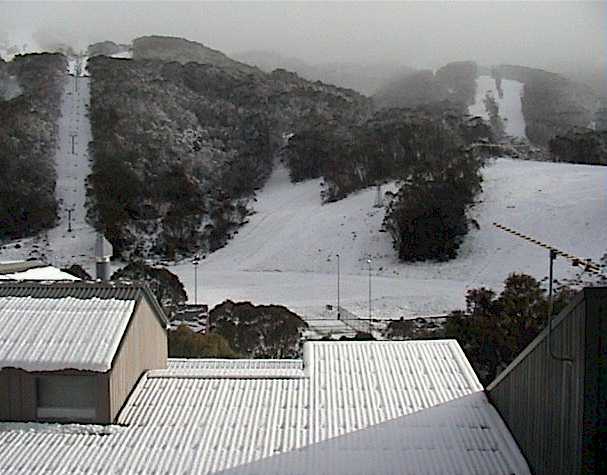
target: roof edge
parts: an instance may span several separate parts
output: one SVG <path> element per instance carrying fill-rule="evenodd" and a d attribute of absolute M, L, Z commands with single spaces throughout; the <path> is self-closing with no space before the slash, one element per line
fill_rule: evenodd
<path fill-rule="evenodd" d="M 145 281 L 139 284 L 139 288 L 140 294 L 147 302 L 152 308 L 156 316 L 162 324 L 166 332 L 169 328 L 169 320 L 166 315 L 162 307 L 153 293 Z"/>

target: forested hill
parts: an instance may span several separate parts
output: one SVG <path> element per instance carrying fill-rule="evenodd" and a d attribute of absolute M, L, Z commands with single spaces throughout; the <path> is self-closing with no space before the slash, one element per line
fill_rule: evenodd
<path fill-rule="evenodd" d="M 56 144 L 61 98 L 65 84 L 66 59 L 62 54 L 43 54 L 18 55 L 8 64 L 0 59 L 0 239 L 13 239 L 32 235 L 41 230 L 52 227 L 56 220 L 57 201 L 54 194 L 56 175 L 52 159 Z"/>
<path fill-rule="evenodd" d="M 102 56 L 91 59 L 87 67 L 92 78 L 91 97 L 91 117 L 95 160 L 90 180 L 91 216 L 105 231 L 117 250 L 125 256 L 131 254 L 177 257 L 201 250 L 205 252 L 220 248 L 246 218 L 248 201 L 270 174 L 275 153 L 285 142 L 285 137 L 321 123 L 358 124 L 371 114 L 371 101 L 358 93 L 317 82 L 312 83 L 284 70 L 277 70 L 270 74 L 224 64 L 227 57 L 221 54 L 219 64 L 212 63 L 168 61 L 174 40 L 170 39 L 159 49 L 163 59 L 114 59 Z M 134 47 L 135 57 L 141 57 L 141 47 L 136 40 Z M 180 60 L 184 60 L 183 51 L 173 49 Z M 159 56 L 148 48 L 147 56 Z"/>
<path fill-rule="evenodd" d="M 138 60 L 145 59 L 155 59 L 165 61 L 176 61 L 182 64 L 190 62 L 194 62 L 202 64 L 211 64 L 226 69 L 231 69 L 252 74 L 262 74 L 259 69 L 237 61 L 229 57 L 220 51 L 210 48 L 200 43 L 181 38 L 150 35 L 152 36 L 145 36 L 135 39 L 132 44 L 133 58 Z"/>
<path fill-rule="evenodd" d="M 444 101 L 411 110 L 389 109 L 375 111 L 371 100 L 354 91 L 304 79 L 281 68 L 268 73 L 238 62 L 201 44 L 174 38 L 146 37 L 133 42 L 133 60 L 93 57 L 87 66 L 92 78 L 91 115 L 95 163 L 90 181 L 90 215 L 124 257 L 131 255 L 176 258 L 198 252 L 211 252 L 223 246 L 247 219 L 250 201 L 269 176 L 276 158 L 285 160 L 293 181 L 324 177 L 323 200 L 336 201 L 354 191 L 389 180 L 414 181 L 428 193 L 447 198 L 427 209 L 428 200 L 411 210 L 401 207 L 408 200 L 405 191 L 394 198 L 386 223 L 402 258 L 452 258 L 467 227 L 466 210 L 480 188 L 479 163 L 469 149 L 480 140 L 485 146 L 494 139 L 488 125 L 467 117 L 456 102 Z M 406 232 L 409 218 L 418 214 L 437 216 L 448 200 L 452 205 L 438 224 L 453 218 L 453 226 L 441 233 L 449 248 L 433 248 L 418 255 L 416 250 L 401 250 L 401 233 Z M 439 76 L 467 101 L 474 97 L 475 63 L 459 63 L 442 68 Z M 433 222 L 426 232 L 435 233 Z M 457 192 L 458 201 L 447 197 Z"/>
<path fill-rule="evenodd" d="M 571 133 L 572 129 L 587 128 L 596 121 L 599 107 L 599 94 L 588 86 L 568 79 L 561 75 L 540 69 L 515 65 L 480 66 L 471 61 L 461 61 L 447 64 L 434 72 L 430 70 L 414 71 L 388 83 L 373 96 L 376 107 L 411 107 L 426 106 L 448 100 L 464 112 L 475 102 L 478 77 L 487 76 L 494 78 L 498 84 L 498 94 L 502 96 L 501 80 L 516 81 L 522 85 L 521 106 L 525 124 L 525 137 L 535 146 L 547 148 L 551 139 L 557 136 Z"/>

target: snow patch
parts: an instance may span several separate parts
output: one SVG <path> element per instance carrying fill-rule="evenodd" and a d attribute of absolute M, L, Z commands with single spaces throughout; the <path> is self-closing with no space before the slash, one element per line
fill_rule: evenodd
<path fill-rule="evenodd" d="M 476 79 L 476 90 L 475 103 L 469 107 L 469 114 L 475 116 L 479 116 L 486 120 L 489 120 L 489 115 L 484 103 L 484 100 L 487 94 L 491 95 L 496 101 L 499 109 L 499 114 L 503 121 L 505 126 L 505 131 L 507 135 L 519 138 L 526 138 L 525 131 L 526 126 L 522 110 L 522 97 L 524 85 L 518 81 L 503 79 L 501 81 L 501 95 L 497 87 L 496 80 L 490 76 L 481 76 Z"/>
<path fill-rule="evenodd" d="M 124 51 L 116 53 L 111 55 L 112 58 L 127 59 L 132 59 L 132 51 L 128 50 L 126 51 Z"/>
<path fill-rule="evenodd" d="M 59 221 L 56 227 L 31 238 L 26 238 L 3 246 L 0 250 L 0 260 L 11 259 L 24 260 L 32 257 L 59 267 L 78 263 L 86 269 L 95 269 L 94 247 L 97 233 L 86 221 L 86 181 L 91 169 L 88 145 L 92 138 L 88 109 L 90 101 L 90 89 L 89 78 L 76 76 L 72 77 L 67 75 L 61 108 L 61 115 L 58 126 L 58 144 L 54 158 L 57 174 L 56 195 L 59 205 Z M 70 63 L 76 73 L 78 61 Z M 84 64 L 80 58 L 80 71 Z"/>
<path fill-rule="evenodd" d="M 0 280 L 65 280 L 76 281 L 81 279 L 60 270 L 52 266 L 46 266 L 42 267 L 34 268 L 25 271 L 0 275 Z"/>
<path fill-rule="evenodd" d="M 380 231 L 385 210 L 374 208 L 376 189 L 372 188 L 358 192 L 341 201 L 323 205 L 320 199 L 320 179 L 291 184 L 285 167 L 277 167 L 264 189 L 258 195 L 254 215 L 227 246 L 201 260 L 198 270 L 198 297 L 211 307 L 227 299 L 264 304 L 282 304 L 322 327 L 327 304 L 336 305 L 337 287 L 337 261 L 336 254 L 340 254 L 341 306 L 362 318 L 369 315 L 369 269 L 366 261 L 371 256 L 371 317 L 381 319 L 420 315 L 439 315 L 463 307 L 466 289 L 486 286 L 499 290 L 505 278 L 512 272 L 525 272 L 541 280 L 547 276 L 547 256 L 544 250 L 509 235 L 493 227 L 491 223 L 496 221 L 570 252 L 597 261 L 606 253 L 607 245 L 597 237 L 607 235 L 607 222 L 604 184 L 607 180 L 607 167 L 498 159 L 490 162 L 484 170 L 484 190 L 470 215 L 479 223 L 480 229 L 470 231 L 462 245 L 457 259 L 444 263 L 402 263 L 398 261 L 389 234 Z M 170 267 L 183 281 L 189 296 L 193 297 L 194 269 L 190 262 L 186 262 Z M 555 275 L 559 280 L 574 277 L 577 270 L 562 260 L 556 260 Z"/>
<path fill-rule="evenodd" d="M 0 82 L 0 99 L 7 101 L 11 100 L 21 95 L 23 92 L 18 80 L 15 76 L 9 76 Z"/>

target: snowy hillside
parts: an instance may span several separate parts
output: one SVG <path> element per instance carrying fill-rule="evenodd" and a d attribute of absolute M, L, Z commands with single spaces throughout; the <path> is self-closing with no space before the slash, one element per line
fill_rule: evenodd
<path fill-rule="evenodd" d="M 30 33 L 13 31 L 9 33 L 4 32 L 4 36 L 0 36 L 0 57 L 6 61 L 11 61 L 16 55 L 21 54 L 41 52 L 44 51 L 32 37 Z"/>
<path fill-rule="evenodd" d="M 525 122 L 522 111 L 522 105 L 521 98 L 523 91 L 523 84 L 518 81 L 505 79 L 501 80 L 502 95 L 499 94 L 495 79 L 490 76 L 481 76 L 476 79 L 476 90 L 475 103 L 468 108 L 471 115 L 480 116 L 489 121 L 489 115 L 484 103 L 484 99 L 488 93 L 496 100 L 499 110 L 499 114 L 505 125 L 505 131 L 507 135 L 519 138 L 526 138 L 525 131 Z"/>
<path fill-rule="evenodd" d="M 607 235 L 607 208 L 605 204 L 605 184 L 607 180 L 607 168 L 564 164 L 497 159 L 490 162 L 484 170 L 484 191 L 472 214 L 480 224 L 480 230 L 472 230 L 462 245 L 459 258 L 451 262 L 406 264 L 397 262 L 388 233 L 379 232 L 384 211 L 373 207 L 376 196 L 375 189 L 366 190 L 334 203 L 321 205 L 319 194 L 319 179 L 291 185 L 284 167 L 278 167 L 264 189 L 259 194 L 255 208 L 257 212 L 228 245 L 201 261 L 198 271 L 199 299 L 212 306 L 226 299 L 282 304 L 307 317 L 325 315 L 325 304 L 336 304 L 337 282 L 337 252 L 341 257 L 341 305 L 364 318 L 368 313 L 368 256 L 372 258 L 372 313 L 374 318 L 395 318 L 404 315 L 440 314 L 463 306 L 465 289 L 483 286 L 498 288 L 510 272 L 526 272 L 540 279 L 547 275 L 547 255 L 545 251 L 494 228 L 490 222 L 497 221 L 583 257 L 599 260 L 607 250 L 607 243 L 601 237 Z M 179 274 L 192 298 L 194 278 L 193 266 L 188 261 L 170 269 Z M 560 280 L 577 272 L 567 262 L 556 260 L 555 277 Z"/>
<path fill-rule="evenodd" d="M 57 175 L 56 196 L 59 203 L 59 221 L 56 227 L 36 237 L 9 244 L 0 251 L 0 260 L 36 258 L 60 266 L 78 263 L 89 269 L 94 268 L 94 257 L 95 231 L 85 221 L 86 179 L 90 172 L 91 166 L 88 151 L 88 145 L 91 140 L 91 130 L 88 118 L 88 108 L 90 101 L 89 77 L 70 76 L 66 74 L 64 94 L 62 100 L 61 117 L 59 121 L 59 133 L 58 146 L 54 156 Z M 70 68 L 76 69 L 76 60 L 69 60 Z"/>

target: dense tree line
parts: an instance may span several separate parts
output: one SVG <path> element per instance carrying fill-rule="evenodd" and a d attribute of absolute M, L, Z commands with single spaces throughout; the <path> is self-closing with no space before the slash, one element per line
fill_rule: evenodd
<path fill-rule="evenodd" d="M 412 71 L 382 87 L 372 98 L 378 107 L 390 108 L 395 107 L 417 107 L 449 100 L 460 112 L 464 113 L 469 105 L 474 103 L 476 88 L 477 64 L 471 61 L 462 61 L 449 63 L 435 71 L 429 70 Z"/>
<path fill-rule="evenodd" d="M 298 315 L 292 312 L 285 307 L 276 305 L 254 305 L 249 302 L 235 302 L 227 301 L 213 308 L 209 315 L 209 327 L 211 332 L 222 336 L 236 352 L 246 357 L 261 358 L 295 358 L 301 356 L 302 332 L 308 326 Z"/>
<path fill-rule="evenodd" d="M 417 149 L 417 160 L 412 164 L 401 185 L 386 211 L 384 225 L 392 237 L 395 249 L 400 259 L 406 261 L 433 260 L 444 261 L 455 258 L 460 244 L 469 227 L 469 221 L 466 214 L 468 207 L 472 205 L 475 196 L 481 189 L 482 178 L 480 174 L 481 160 L 472 152 L 463 148 L 456 138 L 437 129 L 428 132 L 428 140 L 425 145 Z"/>
<path fill-rule="evenodd" d="M 553 137 L 549 142 L 549 149 L 551 157 L 554 161 L 595 165 L 607 165 L 607 131 L 596 131 L 589 129 L 572 129 L 566 134 Z"/>
<path fill-rule="evenodd" d="M 193 331 L 185 325 L 181 325 L 175 330 L 169 331 L 168 338 L 168 349 L 169 357 L 174 358 L 237 358 L 241 356 L 232 350 L 225 338 L 217 334 L 205 334 L 197 333 Z"/>
<path fill-rule="evenodd" d="M 57 215 L 57 203 L 54 195 L 56 176 L 53 160 L 56 145 L 61 98 L 65 82 L 66 59 L 61 54 L 43 54 L 18 55 L 9 63 L 0 60 L 0 81 L 15 81 L 19 90 L 8 96 L 0 96 L 0 239 L 13 239 L 31 235 L 55 225 Z"/>
<path fill-rule="evenodd" d="M 158 254 L 173 258 L 199 251 L 206 252 L 222 247 L 248 214 L 247 204 L 256 189 L 262 186 L 272 170 L 274 150 L 281 145 L 283 133 L 305 127 L 314 116 L 332 120 L 355 120 L 368 109 L 367 100 L 354 92 L 304 80 L 284 70 L 268 74 L 222 61 L 220 65 L 190 62 L 185 64 L 156 60 L 125 60 L 96 57 L 89 61 L 88 69 L 92 76 L 91 119 L 93 134 L 93 172 L 90 178 L 90 217 L 105 233 L 117 252 L 125 257 Z M 187 51 L 208 52 L 211 59 L 218 53 L 188 43 Z M 174 42 L 166 45 L 163 55 L 169 55 Z M 152 45 L 155 49 L 162 40 L 155 38 Z"/>
<path fill-rule="evenodd" d="M 182 283 L 176 275 L 165 268 L 161 267 L 155 267 L 148 265 L 142 261 L 133 261 L 112 274 L 111 280 L 127 280 L 144 282 L 148 285 L 170 320 L 178 307 L 184 305 L 187 301 L 187 294 Z"/>
<path fill-rule="evenodd" d="M 389 339 L 406 340 L 444 338 L 456 339 L 461 346 L 480 380 L 485 387 L 503 370 L 535 339 L 548 322 L 549 306 L 548 297 L 538 281 L 529 275 L 513 273 L 505 280 L 503 289 L 499 294 L 492 290 L 484 287 L 468 290 L 466 297 L 466 309 L 454 311 L 442 319 L 429 319 L 395 320 L 390 322 L 384 332 L 384 337 Z M 553 315 L 558 314 L 565 308 L 576 292 L 568 287 L 560 287 L 555 292 L 553 304 Z"/>
<path fill-rule="evenodd" d="M 457 339 L 483 384 L 487 385 L 536 337 L 546 324 L 548 317 L 549 304 L 546 295 L 539 282 L 532 277 L 524 274 L 512 274 L 506 279 L 503 291 L 498 296 L 493 290 L 482 288 L 469 290 L 466 296 L 466 311 L 453 311 L 446 321 L 444 337 Z M 571 299 L 573 291 L 564 287 L 556 294 L 554 304 L 554 314 L 559 313 Z"/>
<path fill-rule="evenodd" d="M 322 199 L 326 202 L 338 200 L 357 190 L 396 179 L 400 184 L 400 189 L 392 198 L 384 222 L 385 229 L 390 232 L 401 260 L 450 259 L 455 256 L 461 240 L 468 230 L 467 210 L 480 190 L 481 178 L 479 171 L 482 164 L 476 149 L 469 147 L 480 140 L 485 144 L 494 139 L 489 125 L 467 118 L 447 106 L 417 110 L 397 109 L 382 110 L 360 125 L 348 128 L 328 123 L 297 134 L 289 140 L 285 153 L 287 163 L 294 181 L 310 178 L 323 177 Z"/>
<path fill-rule="evenodd" d="M 423 150 L 433 147 L 432 142 L 438 137 L 454 137 L 462 146 L 471 145 L 479 141 L 490 142 L 494 141 L 492 131 L 488 125 L 462 115 L 447 102 L 433 106 L 413 109 L 382 109 L 364 122 L 350 127 L 332 122 L 320 122 L 293 136 L 289 141 L 284 154 L 293 181 L 324 177 L 323 199 L 328 202 L 338 200 L 357 190 L 390 180 L 402 179 L 408 176 L 414 168 L 422 169 L 431 155 Z"/>
<path fill-rule="evenodd" d="M 593 119 L 593 115 L 598 107 L 597 102 L 598 97 L 589 86 L 572 81 L 558 74 L 534 68 L 512 65 L 500 65 L 493 68 L 492 73 L 495 77 L 520 81 L 524 86 L 522 99 L 522 110 L 526 126 L 526 136 L 533 144 L 545 147 L 554 136 L 566 134 L 572 127 L 586 127 Z"/>

